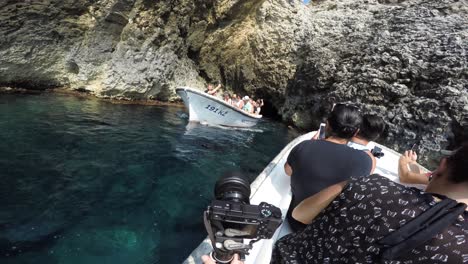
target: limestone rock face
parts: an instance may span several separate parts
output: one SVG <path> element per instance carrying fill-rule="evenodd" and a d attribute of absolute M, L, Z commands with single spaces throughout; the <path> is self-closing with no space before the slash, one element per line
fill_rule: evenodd
<path fill-rule="evenodd" d="M 185 38 L 190 20 L 196 19 L 197 1 L 188 1 L 171 6 L 169 1 L 103 0 L 99 1 L 87 0 L 76 1 L 40 0 L 38 1 L 7 1 L 0 5 L 1 20 L 7 22 L 0 25 L 0 33 L 7 37 L 0 42 L 0 80 L 2 84 L 40 88 L 64 86 L 94 93 L 98 96 L 133 99 L 154 98 L 168 100 L 175 85 L 202 85 L 195 63 L 187 57 Z"/>
<path fill-rule="evenodd" d="M 291 120 L 300 115 L 312 116 L 310 124 L 316 127 L 319 120 L 328 110 L 334 102 L 352 102 L 359 105 L 365 111 L 381 115 L 388 122 L 388 132 L 384 143 L 392 148 L 403 150 L 417 142 L 419 151 L 426 159 L 439 150 L 466 138 L 467 123 L 468 75 L 468 6 L 466 1 L 342 1 L 338 2 L 326 1 L 312 7 L 310 18 L 313 26 L 310 30 L 302 50 L 304 59 L 299 63 L 294 80 L 287 88 L 285 97 L 286 101 L 282 108 L 282 117 Z"/>
<path fill-rule="evenodd" d="M 466 0 L 444 0 L 438 1 L 416 0 L 372 0 L 314 1 L 308 6 L 297 0 L 130 0 L 5 0 L 0 5 L 0 84 L 30 88 L 65 86 L 75 90 L 87 91 L 101 97 L 128 99 L 146 99 L 173 100 L 177 98 L 174 92 L 175 86 L 184 85 L 202 88 L 209 82 L 222 82 L 229 91 L 265 98 L 268 109 L 278 112 L 283 120 L 304 129 L 314 128 L 323 120 L 333 103 L 347 101 L 359 104 L 365 112 L 379 113 L 389 124 L 385 145 L 401 150 L 417 143 L 422 154 L 439 150 L 467 138 L 468 90 L 467 72 L 468 28 L 468 4 Z"/>

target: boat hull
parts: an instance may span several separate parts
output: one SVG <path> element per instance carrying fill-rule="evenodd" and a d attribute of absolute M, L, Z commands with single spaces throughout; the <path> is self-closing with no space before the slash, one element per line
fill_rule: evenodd
<path fill-rule="evenodd" d="M 257 122 L 262 118 L 259 116 L 251 115 L 240 110 L 215 97 L 188 87 L 177 87 L 176 92 L 182 99 L 189 112 L 189 121 L 204 123 L 212 125 L 216 125 L 236 127 L 251 127 L 257 124 Z"/>

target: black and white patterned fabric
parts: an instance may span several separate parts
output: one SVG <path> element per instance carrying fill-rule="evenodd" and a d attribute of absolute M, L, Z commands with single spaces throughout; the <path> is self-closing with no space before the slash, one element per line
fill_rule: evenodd
<path fill-rule="evenodd" d="M 375 263 L 398 264 L 429 263 L 468 263 L 468 211 L 460 215 L 456 221 L 424 244 L 416 247 L 408 253 L 393 260 L 383 260 L 381 256 L 383 249 L 377 242 L 390 233 L 400 228 L 437 203 L 434 197 L 415 188 L 407 188 L 379 175 L 370 175 L 370 176 L 352 179 L 341 194 L 333 200 L 331 204 L 317 216 L 315 220 L 301 232 L 293 233 L 284 237 L 277 241 L 273 254 L 271 263 Z"/>

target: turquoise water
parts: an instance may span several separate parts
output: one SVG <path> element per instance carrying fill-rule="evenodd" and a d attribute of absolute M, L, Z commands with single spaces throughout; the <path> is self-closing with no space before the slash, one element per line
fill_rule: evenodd
<path fill-rule="evenodd" d="M 293 137 L 285 126 L 274 122 L 263 122 L 250 130 L 223 129 L 198 125 L 188 126 L 184 108 L 113 104 L 93 99 L 47 94 L 34 95 L 0 95 L 0 263 L 17 264 L 41 263 L 54 264 L 114 264 L 181 263 L 206 235 L 202 222 L 202 212 L 211 199 L 214 182 L 224 171 L 235 170 L 242 171 L 251 181 Z"/>

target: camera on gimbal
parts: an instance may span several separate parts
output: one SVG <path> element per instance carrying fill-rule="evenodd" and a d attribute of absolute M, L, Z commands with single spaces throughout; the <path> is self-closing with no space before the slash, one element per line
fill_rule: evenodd
<path fill-rule="evenodd" d="M 380 158 L 384 156 L 384 154 L 381 148 L 376 146 L 371 150 L 371 153 L 374 157 L 379 158 Z"/>
<path fill-rule="evenodd" d="M 258 205 L 249 205 L 250 187 L 249 182 L 239 175 L 235 174 L 231 174 L 217 181 L 215 188 L 215 198 L 204 213 L 204 224 L 213 247 L 213 251 L 211 256 L 217 263 L 228 263 L 233 259 L 233 255 L 237 253 L 243 258 L 253 246 L 253 244 L 261 239 L 268 239 L 272 237 L 276 230 L 282 222 L 282 215 L 280 209 L 270 204 L 263 202 Z M 244 244 L 244 239 L 251 239 L 248 244 Z"/>

